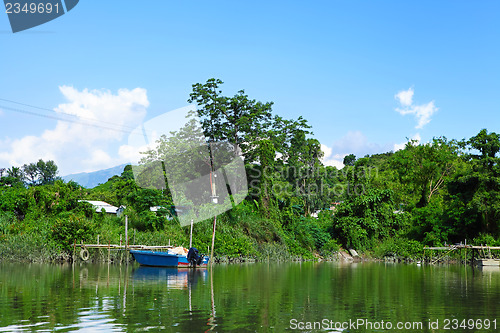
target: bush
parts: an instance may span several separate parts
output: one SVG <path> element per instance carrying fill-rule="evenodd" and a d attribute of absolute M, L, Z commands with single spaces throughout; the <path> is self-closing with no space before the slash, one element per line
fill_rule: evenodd
<path fill-rule="evenodd" d="M 398 257 L 410 259 L 416 259 L 421 257 L 423 253 L 423 245 L 417 241 L 404 238 L 388 238 L 378 243 L 373 246 L 374 255 L 379 258 L 388 257 Z"/>
<path fill-rule="evenodd" d="M 9 234 L 13 228 L 16 221 L 14 214 L 10 213 L 8 213 L 0 212 L 0 235 L 5 234 Z"/>
<path fill-rule="evenodd" d="M 340 250 L 340 246 L 337 241 L 338 240 L 332 239 L 331 239 L 325 243 L 320 250 L 320 254 L 325 257 L 328 257 L 337 252 Z"/>
<path fill-rule="evenodd" d="M 19 262 L 45 262 L 52 261 L 60 257 L 60 252 L 54 242 L 48 241 L 42 234 L 30 233 L 31 234 L 22 233 L 20 234 L 0 236 L 0 257 L 2 261 Z"/>
<path fill-rule="evenodd" d="M 71 253 L 74 242 L 87 241 L 94 238 L 96 228 L 93 222 L 82 216 L 78 216 L 71 213 L 66 213 L 64 214 L 60 214 L 52 227 L 52 232 L 51 234 L 52 238 L 61 249 L 67 253 Z"/>
<path fill-rule="evenodd" d="M 218 255 L 224 255 L 232 257 L 248 257 L 252 256 L 256 254 L 256 252 L 251 241 L 246 237 L 233 237 L 235 236 L 230 234 L 224 233 L 220 233 L 216 235 L 215 247 L 214 250 Z"/>
<path fill-rule="evenodd" d="M 477 237 L 473 239 L 472 244 L 478 246 L 482 245 L 495 246 L 500 246 L 500 241 L 495 239 L 492 235 L 482 233 Z"/>

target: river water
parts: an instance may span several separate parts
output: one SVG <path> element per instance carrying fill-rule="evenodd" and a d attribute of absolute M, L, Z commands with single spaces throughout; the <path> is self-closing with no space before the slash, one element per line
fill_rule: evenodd
<path fill-rule="evenodd" d="M 276 331 L 381 332 L 500 332 L 500 268 L 481 269 L 457 265 L 438 266 L 372 263 L 343 264 L 326 262 L 318 263 L 301 263 L 264 263 L 235 265 L 216 265 L 211 269 L 196 270 L 140 267 L 136 264 L 122 265 L 108 265 L 82 264 L 70 265 L 0 264 L 0 332 L 32 331 L 133 332 L 149 331 L 182 332 L 263 332 Z"/>

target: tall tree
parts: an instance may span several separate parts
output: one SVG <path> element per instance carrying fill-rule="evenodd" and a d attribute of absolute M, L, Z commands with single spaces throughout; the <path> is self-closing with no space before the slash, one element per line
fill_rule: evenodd
<path fill-rule="evenodd" d="M 306 137 L 305 131 L 297 131 L 291 141 L 287 163 L 289 181 L 294 185 L 295 191 L 303 201 L 304 209 L 306 215 L 310 214 L 316 203 L 320 201 L 322 186 L 320 176 L 321 159 L 323 156 L 320 143 L 318 140 Z"/>
<path fill-rule="evenodd" d="M 353 154 L 348 154 L 350 155 L 345 156 L 343 160 L 343 164 L 346 166 L 354 166 L 356 160 L 356 156 Z"/>
<path fill-rule="evenodd" d="M 312 127 L 307 124 L 306 120 L 300 116 L 297 120 L 289 119 L 285 119 L 277 115 L 273 117 L 272 126 L 267 137 L 271 140 L 277 152 L 279 152 L 282 156 L 278 159 L 283 163 L 288 163 L 288 161 L 295 151 L 293 140 L 302 140 L 298 138 L 304 138 L 313 133 L 308 130 Z"/>
<path fill-rule="evenodd" d="M 433 196 L 439 192 L 444 186 L 453 169 L 454 163 L 458 157 L 458 145 L 454 140 L 449 141 L 444 137 L 439 138 L 434 138 L 431 143 L 419 144 L 413 140 L 408 142 L 403 150 L 396 152 L 392 161 L 392 165 L 397 171 L 401 183 L 406 185 L 409 194 L 416 193 L 416 207 L 423 207 L 427 205 Z"/>
<path fill-rule="evenodd" d="M 55 181 L 57 177 L 58 169 L 58 168 L 54 161 L 50 160 L 46 162 L 41 159 L 37 162 L 37 164 L 36 165 L 38 169 L 38 173 L 40 177 L 40 184 L 45 185 L 45 184 L 49 184 Z"/>
<path fill-rule="evenodd" d="M 7 176 L 10 177 L 17 179 L 21 182 L 24 178 L 25 177 L 23 172 L 21 168 L 12 166 L 11 168 L 7 169 Z"/>
<path fill-rule="evenodd" d="M 32 163 L 28 164 L 24 164 L 22 168 L 27 179 L 30 183 L 31 185 L 35 185 L 36 183 L 36 181 L 39 175 L 39 169 L 35 163 Z"/>
<path fill-rule="evenodd" d="M 250 158 L 250 151 L 254 148 L 252 144 L 259 139 L 267 138 L 266 131 L 270 127 L 271 119 L 271 114 L 272 102 L 264 103 L 255 100 L 249 99 L 243 90 L 238 91 L 238 93 L 232 97 L 223 96 L 219 86 L 224 83 L 219 79 L 210 78 L 205 84 L 198 83 L 193 85 L 193 90 L 187 102 L 198 104 L 197 114 L 201 121 L 204 132 L 209 141 L 219 142 L 226 141 L 241 148 L 242 153 L 246 159 Z"/>
<path fill-rule="evenodd" d="M 463 236 L 474 237 L 481 232 L 500 235 L 500 158 L 497 156 L 500 150 L 500 137 L 496 132 L 488 133 L 486 129 L 482 129 L 478 134 L 462 144 L 465 148 L 469 149 L 469 153 L 463 157 L 469 162 L 469 168 L 463 169 L 449 185 L 449 190 L 452 200 L 451 206 L 449 214 L 454 224 L 455 229 Z"/>

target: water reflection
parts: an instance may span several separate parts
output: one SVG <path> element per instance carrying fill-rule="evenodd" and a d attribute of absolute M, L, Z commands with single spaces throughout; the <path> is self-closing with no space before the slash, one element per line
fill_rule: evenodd
<path fill-rule="evenodd" d="M 0 332 L 23 331 L 145 331 L 190 332 L 259 331 L 266 332 L 270 330 L 283 331 L 290 328 L 290 320 L 314 321 L 328 319 L 339 321 L 361 318 L 373 321 L 423 321 L 448 318 L 500 318 L 500 267 L 474 268 L 456 265 L 441 266 L 364 263 L 341 265 L 333 263 L 286 263 L 276 264 L 262 263 L 247 265 L 215 265 L 212 269 L 199 270 L 143 267 L 135 265 L 22 265 L 0 264 Z"/>
<path fill-rule="evenodd" d="M 210 271 L 211 311 L 208 317 L 206 310 L 198 310 L 196 304 L 193 305 L 193 292 L 196 292 L 196 287 L 200 281 L 204 286 L 207 281 L 209 274 L 207 269 L 175 268 L 147 267 L 141 266 L 132 271 L 132 275 L 134 286 L 138 284 L 161 284 L 166 285 L 168 289 L 188 290 L 188 309 L 185 309 L 179 316 L 179 322 L 172 323 L 172 327 L 184 327 L 183 323 L 189 322 L 192 326 L 200 328 L 203 324 L 209 327 L 206 331 L 212 331 L 216 327 L 215 312 L 215 307 L 213 290 L 213 270 Z"/>
<path fill-rule="evenodd" d="M 195 269 L 195 270 L 188 268 L 172 268 L 150 267 L 141 266 L 133 270 L 132 277 L 135 283 L 141 282 L 144 283 L 165 283 L 169 288 L 176 289 L 189 289 L 197 285 L 199 279 L 206 281 L 208 273 L 206 269 Z"/>

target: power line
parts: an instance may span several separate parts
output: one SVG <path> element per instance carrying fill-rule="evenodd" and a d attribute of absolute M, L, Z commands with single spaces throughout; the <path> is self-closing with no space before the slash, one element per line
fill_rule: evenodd
<path fill-rule="evenodd" d="M 75 121 L 68 120 L 64 118 L 54 116 L 50 116 L 42 115 L 25 110 L 16 109 L 2 106 L 3 108 L 11 110 L 11 111 L 20 112 L 33 115 L 45 117 L 52 119 L 68 121 L 68 122 L 81 123 L 81 120 L 85 120 L 89 122 L 97 122 L 97 120 L 91 118 L 83 117 L 65 113 L 63 113 L 65 116 L 75 118 Z M 62 115 L 51 109 L 45 108 L 15 101 L 7 99 L 1 98 L 0 97 L 0 101 L 2 101 L 19 105 L 26 106 L 32 108 L 50 112 L 55 114 Z M 119 131 L 124 131 L 124 129 L 128 129 L 131 131 L 135 129 L 135 127 L 131 127 L 126 125 L 121 125 L 123 126 L 119 126 Z M 108 122 L 103 121 L 99 121 L 99 123 L 106 124 L 113 126 L 117 126 L 116 124 Z M 112 128 L 105 127 L 104 128 L 110 129 Z M 103 125 L 97 125 L 101 127 Z M 93 125 L 88 124 L 91 126 Z"/>
<path fill-rule="evenodd" d="M 12 111 L 16 112 L 35 116 L 67 122 L 71 123 L 80 124 L 88 126 L 93 127 L 120 132 L 127 134 L 130 134 L 130 131 L 123 128 L 116 127 L 114 128 L 101 125 L 93 123 L 86 123 L 81 121 L 77 119 L 74 120 L 45 114 L 36 113 L 31 111 L 13 108 L 1 105 L 0 104 L 0 109 Z M 97 120 L 91 120 L 95 122 Z"/>

